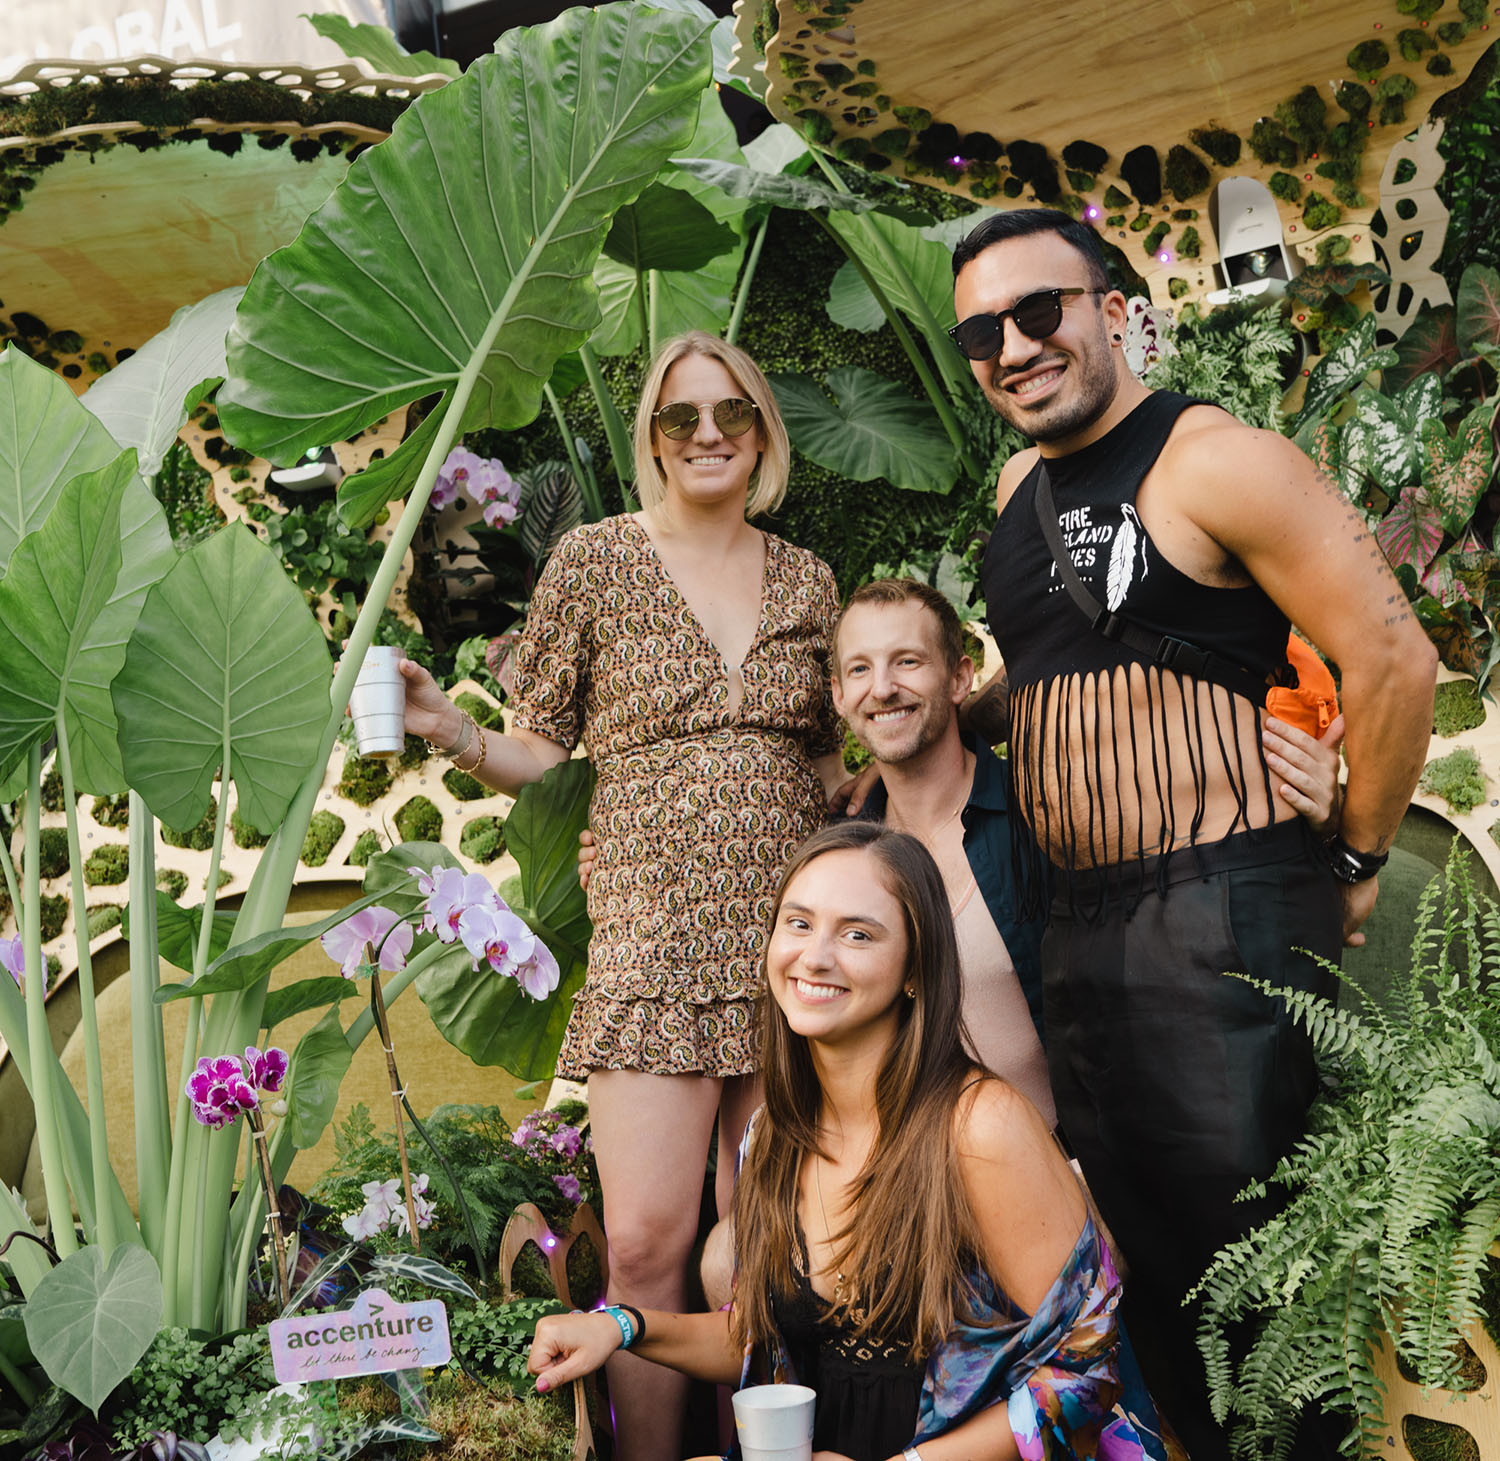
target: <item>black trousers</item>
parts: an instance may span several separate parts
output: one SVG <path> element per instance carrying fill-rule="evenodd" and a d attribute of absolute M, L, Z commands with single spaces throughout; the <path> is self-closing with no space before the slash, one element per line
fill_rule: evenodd
<path fill-rule="evenodd" d="M 1122 1312 L 1150 1389 L 1194 1461 L 1228 1458 L 1227 1435 L 1212 1421 L 1196 1338 L 1197 1312 L 1181 1303 L 1219 1248 L 1275 1214 L 1278 1197 L 1237 1204 L 1235 1195 L 1252 1180 L 1263 1179 L 1301 1134 L 1317 1080 L 1312 1044 L 1278 1001 L 1223 973 L 1234 969 L 1285 987 L 1335 994 L 1337 980 L 1298 948 L 1337 960 L 1343 937 L 1337 885 L 1301 819 L 1172 856 L 1167 893 L 1107 904 L 1102 921 L 1078 919 L 1064 896 L 1056 899 L 1043 947 L 1045 1027 L 1051 1080 L 1060 1123 L 1129 1267 Z M 1309 1433 L 1296 1448 L 1298 1457 L 1328 1455 L 1323 1438 Z"/>

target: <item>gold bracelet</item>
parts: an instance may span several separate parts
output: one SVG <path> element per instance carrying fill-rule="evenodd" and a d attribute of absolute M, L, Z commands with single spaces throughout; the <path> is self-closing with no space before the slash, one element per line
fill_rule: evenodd
<path fill-rule="evenodd" d="M 460 709 L 460 734 L 451 746 L 444 746 L 428 739 L 427 745 L 432 753 L 450 759 L 465 752 L 468 748 L 476 725 L 464 710 Z"/>
<path fill-rule="evenodd" d="M 460 764 L 459 756 L 467 752 L 468 744 L 466 743 L 463 749 L 449 758 L 456 769 L 466 773 L 472 773 L 483 763 L 487 755 L 484 739 L 484 734 L 472 717 L 465 712 L 469 725 L 472 729 L 472 739 L 475 746 L 475 758 L 472 763 L 466 766 Z"/>

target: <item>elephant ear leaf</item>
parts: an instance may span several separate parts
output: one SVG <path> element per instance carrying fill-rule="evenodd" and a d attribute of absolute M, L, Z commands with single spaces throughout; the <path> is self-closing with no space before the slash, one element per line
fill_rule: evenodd
<path fill-rule="evenodd" d="M 301 595 L 273 551 L 243 525 L 223 529 L 182 556 L 148 594 L 112 690 L 126 777 L 163 824 L 178 829 L 196 826 L 210 807 L 213 780 L 222 765 L 236 783 L 238 812 L 255 827 L 277 827 L 316 755 L 328 718 L 331 666 L 325 640 Z"/>
<path fill-rule="evenodd" d="M 707 23 L 697 17 L 623 4 L 570 10 L 544 26 L 514 29 L 459 79 L 418 99 L 398 120 L 390 137 L 361 156 L 293 243 L 261 262 L 247 290 L 229 340 L 227 380 L 217 399 L 221 423 L 232 442 L 284 466 L 311 448 L 343 439 L 412 400 L 443 392 L 459 418 L 444 420 L 445 433 L 490 425 L 511 429 L 534 419 L 555 362 L 587 341 L 601 318 L 591 275 L 615 212 L 638 197 L 694 132 L 700 96 L 712 72 Z M 416 480 L 421 464 L 413 451 L 401 454 L 403 471 L 384 465 L 382 493 L 397 496 Z M 352 478 L 340 490 L 361 504 L 346 520 L 367 520 L 381 505 Z"/>

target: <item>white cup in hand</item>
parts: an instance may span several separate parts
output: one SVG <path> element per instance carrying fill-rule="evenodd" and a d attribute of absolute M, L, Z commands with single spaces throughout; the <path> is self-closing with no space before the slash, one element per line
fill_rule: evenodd
<path fill-rule="evenodd" d="M 361 756 L 387 756 L 399 753 L 404 748 L 405 681 L 399 668 L 404 654 L 399 647 L 373 645 L 366 653 L 350 698 L 350 713 L 353 718 L 358 751 Z"/>

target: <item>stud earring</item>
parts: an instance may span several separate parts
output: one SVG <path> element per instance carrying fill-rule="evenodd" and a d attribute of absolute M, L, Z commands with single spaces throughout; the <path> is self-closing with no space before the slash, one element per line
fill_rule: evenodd
<path fill-rule="evenodd" d="M 916 991 L 914 985 L 907 985 L 903 991 L 906 998 L 911 999 L 915 998 Z"/>
<path fill-rule="evenodd" d="M 1117 344 L 1122 343 L 1123 339 L 1123 335 L 1117 332 L 1112 335 L 1113 341 Z"/>

